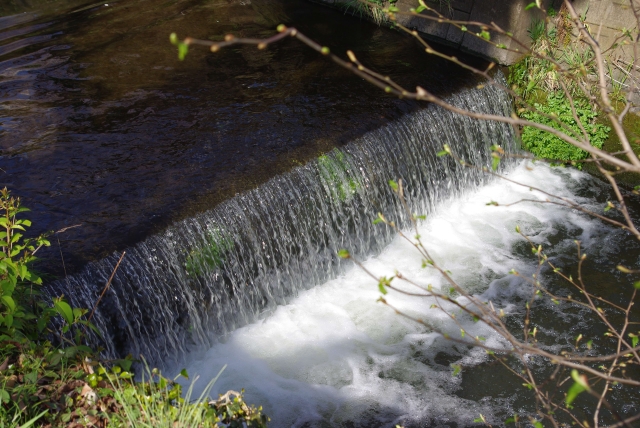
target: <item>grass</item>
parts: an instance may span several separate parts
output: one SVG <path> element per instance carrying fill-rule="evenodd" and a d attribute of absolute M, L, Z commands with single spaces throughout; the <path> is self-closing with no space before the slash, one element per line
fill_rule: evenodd
<path fill-rule="evenodd" d="M 45 341 L 42 345 L 34 345 L 18 350 L 14 349 L 7 355 L 5 346 L 0 351 L 6 356 L 0 367 L 0 427 L 26 427 L 32 425 L 46 428 L 68 426 L 167 428 L 208 427 L 241 427 L 264 428 L 268 420 L 260 408 L 245 404 L 241 393 L 231 391 L 216 400 L 209 400 L 209 394 L 214 383 L 220 375 L 210 381 L 199 397 L 192 397 L 194 380 L 183 395 L 182 386 L 173 379 L 166 378 L 158 370 L 145 367 L 141 380 L 137 380 L 130 369 L 133 359 L 111 362 L 108 368 L 94 360 L 71 358 L 64 358 L 57 364 L 50 363 L 52 352 L 58 352 Z M 188 378 L 188 374 L 183 370 L 178 377 Z"/>
<path fill-rule="evenodd" d="M 192 400 L 192 383 L 183 397 L 181 384 L 164 376 L 157 370 L 146 370 L 139 382 L 131 369 L 134 362 L 132 358 L 108 361 L 101 360 L 99 351 L 82 344 L 88 329 L 94 329 L 87 309 L 73 308 L 59 296 L 49 301 L 37 290 L 42 281 L 33 271 L 32 266 L 38 249 L 49 244 L 45 237 L 25 238 L 22 234 L 32 225 L 29 220 L 22 218 L 27 209 L 5 188 L 0 191 L 0 428 L 37 426 L 44 427 L 165 427 L 169 428 L 208 427 L 263 428 L 269 419 L 262 414 L 262 409 L 244 403 L 242 393 L 230 392 L 217 400 L 209 401 L 208 397 L 214 378 L 200 396 Z M 208 255 L 198 262 L 218 263 L 222 258 L 219 239 L 209 243 Z M 188 379 L 188 374 L 183 370 L 180 375 Z M 55 346 L 49 340 L 57 340 Z"/>

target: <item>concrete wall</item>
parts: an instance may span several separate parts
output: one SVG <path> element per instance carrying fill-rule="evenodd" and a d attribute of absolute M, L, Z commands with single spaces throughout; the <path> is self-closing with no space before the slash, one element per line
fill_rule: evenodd
<path fill-rule="evenodd" d="M 543 18 L 542 13 L 536 9 L 524 10 L 532 0 L 450 0 L 451 7 L 441 6 L 439 1 L 430 0 L 425 2 L 448 18 L 456 20 L 486 23 L 493 22 L 506 31 L 512 32 L 516 39 L 528 42 L 529 38 L 527 31 L 530 27 L 532 20 Z M 453 46 L 461 50 L 466 51 L 489 58 L 506 65 L 511 64 L 519 59 L 522 54 L 499 48 L 482 40 L 474 35 L 480 31 L 479 27 L 467 25 L 468 31 L 462 32 L 454 26 L 449 24 L 443 24 L 423 18 L 402 16 L 398 15 L 398 22 L 406 26 L 416 29 L 436 41 Z M 493 34 L 491 38 L 497 44 L 502 44 L 513 50 L 522 50 L 510 37 Z M 397 5 L 401 11 L 406 11 L 417 6 L 417 0 L 398 0 Z M 426 11 L 421 14 L 435 16 L 435 14 Z M 545 5 L 551 5 L 552 1 L 546 0 Z"/>
<path fill-rule="evenodd" d="M 437 0 L 425 0 L 428 5 L 439 10 L 441 14 L 450 19 L 488 23 L 494 22 L 503 29 L 512 33 L 518 41 L 529 43 L 528 30 L 533 20 L 543 18 L 543 14 L 535 7 L 525 12 L 525 7 L 534 0 L 450 0 L 450 8 Z M 479 39 L 472 34 L 479 32 L 479 28 L 467 25 L 469 32 L 463 33 L 452 25 L 440 23 L 416 17 L 398 15 L 398 22 L 419 31 L 428 38 L 469 52 L 489 58 L 506 65 L 516 62 L 523 54 L 498 48 Z M 586 14 L 586 21 L 593 34 L 597 35 L 602 47 L 609 48 L 622 28 L 637 29 L 637 24 L 630 6 L 630 0 L 574 0 L 573 3 L 580 14 Z M 513 41 L 507 37 L 492 34 L 492 40 L 514 50 L 522 49 Z M 418 6 L 418 0 L 398 0 L 396 5 L 402 12 Z M 552 7 L 559 10 L 563 0 L 542 0 L 545 8 Z M 324 3 L 335 4 L 342 0 L 316 0 Z M 620 55 L 630 57 L 630 50 L 621 49 Z M 640 8 L 640 0 L 631 0 L 636 3 Z M 424 15 L 430 15 L 425 10 Z"/>
<path fill-rule="evenodd" d="M 621 33 L 622 29 L 637 30 L 637 22 L 631 6 L 631 0 L 574 0 L 574 4 L 576 11 L 582 15 L 586 14 L 586 23 L 590 30 L 603 49 L 609 49 Z M 621 46 L 613 53 L 614 57 L 625 57 L 630 60 L 633 54 L 631 46 Z M 640 0 L 633 0 L 635 7 L 640 10 Z"/>

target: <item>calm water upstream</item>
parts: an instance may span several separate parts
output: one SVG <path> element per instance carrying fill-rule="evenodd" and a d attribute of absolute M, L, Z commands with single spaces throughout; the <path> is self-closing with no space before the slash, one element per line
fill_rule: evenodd
<path fill-rule="evenodd" d="M 59 236 L 69 274 L 87 262 L 127 247 L 176 220 L 211 207 L 234 194 L 250 188 L 416 108 L 415 104 L 390 98 L 292 39 L 260 52 L 253 47 L 236 47 L 214 54 L 196 47 L 182 63 L 167 38 L 171 32 L 219 41 L 229 32 L 246 37 L 265 37 L 273 34 L 278 23 L 292 24 L 338 53 L 352 48 L 362 60 L 410 86 L 420 83 L 444 94 L 469 81 L 468 75 L 433 58 L 427 59 L 412 40 L 330 9 L 300 0 L 221 1 L 217 0 L 134 0 L 96 3 L 66 0 L 4 0 L 0 8 L 0 184 L 10 187 L 33 211 L 34 230 L 41 232 L 81 224 Z M 47 256 L 56 257 L 47 270 L 62 275 L 58 247 Z"/>

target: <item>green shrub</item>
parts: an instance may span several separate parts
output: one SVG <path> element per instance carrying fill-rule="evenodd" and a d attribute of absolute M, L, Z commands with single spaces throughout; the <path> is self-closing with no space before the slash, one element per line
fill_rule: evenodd
<path fill-rule="evenodd" d="M 32 222 L 18 217 L 27 210 L 5 187 L 0 193 L 0 428 L 19 426 L 25 428 L 32 426 L 54 427 L 67 426 L 163 427 L 180 428 L 203 427 L 264 428 L 268 419 L 260 409 L 246 404 L 241 394 L 231 391 L 212 402 L 206 398 L 212 383 L 198 399 L 191 401 L 191 387 L 183 398 L 181 385 L 162 376 L 157 370 L 147 371 L 146 380 L 136 381 L 131 370 L 132 358 L 101 363 L 99 353 L 82 344 L 88 328 L 96 330 L 86 317 L 87 309 L 73 308 L 60 297 L 50 302 L 44 299 L 38 289 L 43 280 L 31 269 L 37 250 L 50 244 L 44 236 L 27 239 L 23 235 Z M 203 250 L 191 254 L 189 260 L 194 270 L 201 269 L 204 265 L 217 266 L 234 243 L 216 231 L 209 238 Z M 54 347 L 47 337 L 56 337 L 59 345 Z M 50 322 L 58 316 L 58 323 Z"/>
<path fill-rule="evenodd" d="M 572 135 L 576 138 L 583 138 L 582 132 L 572 113 L 571 105 L 567 97 L 561 91 L 547 95 L 546 103 L 535 103 L 534 107 L 538 112 L 525 111 L 520 114 L 522 118 L 545 125 Z M 522 132 L 522 142 L 525 149 L 529 151 L 537 157 L 568 163 L 588 158 L 588 152 L 569 144 L 558 137 L 545 131 L 525 125 Z M 586 100 L 574 100 L 577 116 L 587 132 L 591 145 L 598 148 L 602 147 L 611 129 L 607 126 L 596 122 L 598 114 L 592 108 Z M 567 126 L 572 131 L 570 132 L 563 128 L 558 121 Z M 548 118 L 539 113 L 544 113 L 554 118 Z M 582 164 L 577 162 L 577 168 L 582 169 Z"/>

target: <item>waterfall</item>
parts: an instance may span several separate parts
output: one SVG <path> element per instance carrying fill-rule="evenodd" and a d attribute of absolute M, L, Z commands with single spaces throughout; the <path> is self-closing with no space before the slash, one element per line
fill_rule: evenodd
<path fill-rule="evenodd" d="M 487 175 L 460 165 L 450 157 L 439 157 L 435 154 L 447 143 L 458 156 L 476 165 L 491 165 L 490 145 L 499 144 L 508 152 L 516 150 L 512 128 L 508 125 L 470 119 L 431 105 L 388 124 L 285 174 L 274 178 L 255 189 L 236 196 L 210 210 L 181 221 L 129 248 L 93 318 L 102 338 L 93 338 L 107 356 L 142 355 L 152 364 L 182 359 L 190 350 L 209 346 L 235 329 L 256 320 L 299 292 L 336 277 L 347 264 L 336 256 L 337 250 L 346 248 L 356 257 L 362 258 L 378 252 L 392 240 L 393 233 L 389 228 L 371 224 L 379 211 L 400 225 L 406 225 L 406 216 L 387 180 L 402 178 L 411 210 L 428 215 L 438 204 L 488 181 Z M 90 264 L 79 273 L 51 284 L 49 288 L 65 295 L 75 307 L 93 308 L 120 257 L 118 253 L 104 259 Z M 509 115 L 511 106 L 509 98 L 499 89 L 488 86 L 481 89 L 463 89 L 447 99 L 455 105 L 476 112 Z"/>

